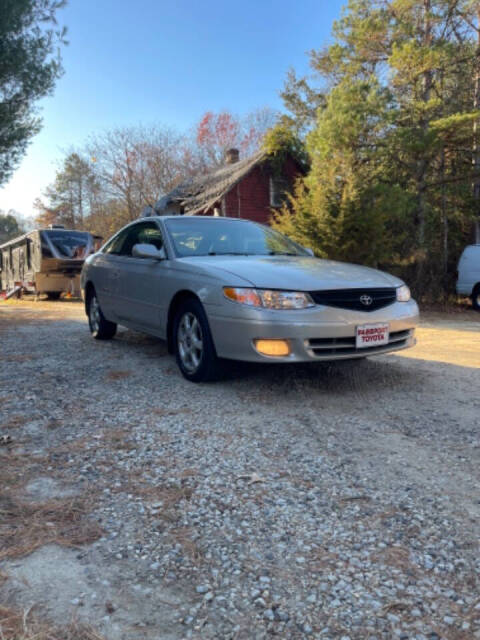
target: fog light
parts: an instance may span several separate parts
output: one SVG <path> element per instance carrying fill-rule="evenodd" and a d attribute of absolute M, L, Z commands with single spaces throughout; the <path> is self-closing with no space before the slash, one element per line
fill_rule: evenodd
<path fill-rule="evenodd" d="M 288 356 L 290 353 L 290 346 L 288 341 L 283 339 L 258 339 L 254 341 L 257 351 L 264 355 L 281 357 L 279 356 Z"/>

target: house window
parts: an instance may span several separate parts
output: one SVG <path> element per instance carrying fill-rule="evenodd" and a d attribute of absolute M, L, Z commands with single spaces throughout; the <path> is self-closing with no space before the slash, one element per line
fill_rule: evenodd
<path fill-rule="evenodd" d="M 276 208 L 281 207 L 286 200 L 286 196 L 288 192 L 288 181 L 282 176 L 270 176 L 269 182 L 270 198 L 270 206 Z"/>

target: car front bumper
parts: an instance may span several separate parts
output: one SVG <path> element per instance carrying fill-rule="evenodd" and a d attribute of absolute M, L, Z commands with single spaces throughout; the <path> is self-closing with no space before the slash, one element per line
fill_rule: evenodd
<path fill-rule="evenodd" d="M 400 350 L 414 346 L 415 342 L 414 331 L 419 319 L 418 305 L 412 300 L 406 304 L 398 302 L 373 312 L 364 312 L 319 306 L 309 309 L 294 311 L 270 311 L 262 309 L 252 309 L 236 304 L 235 315 L 224 314 L 225 309 L 216 307 L 207 308 L 207 313 L 216 350 L 219 357 L 230 359 L 257 362 L 300 362 L 357 358 Z M 389 323 L 389 344 L 357 349 L 355 345 L 356 327 L 362 324 Z M 258 353 L 253 342 L 258 339 L 283 339 L 288 341 L 291 353 L 287 356 L 268 356 Z"/>

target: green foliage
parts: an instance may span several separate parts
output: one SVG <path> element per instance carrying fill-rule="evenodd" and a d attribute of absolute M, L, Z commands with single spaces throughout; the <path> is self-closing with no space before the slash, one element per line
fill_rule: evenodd
<path fill-rule="evenodd" d="M 41 121 L 37 114 L 35 107 L 36 102 L 53 91 L 56 79 L 60 77 L 62 70 L 58 49 L 59 44 L 64 43 L 65 30 L 56 26 L 55 13 L 65 4 L 65 0 L 0 0 L 0 186 L 7 180 L 23 156 L 30 139 L 41 129 Z"/>
<path fill-rule="evenodd" d="M 45 194 L 48 199 L 48 206 L 44 205 L 41 201 L 37 201 L 35 207 L 39 210 L 38 223 L 45 226 L 51 223 L 60 223 L 69 228 L 83 228 L 85 219 L 89 214 L 92 207 L 92 201 L 98 189 L 98 180 L 95 174 L 91 163 L 77 153 L 72 151 L 65 159 L 62 168 L 57 172 L 54 183 L 47 188 Z"/>
<path fill-rule="evenodd" d="M 389 95 L 372 77 L 371 82 L 346 80 L 332 91 L 328 97 L 326 108 L 318 112 L 317 125 L 307 137 L 307 146 L 312 165 L 307 177 L 297 183 L 295 192 L 288 205 L 275 216 L 273 225 L 305 245 L 312 247 L 318 256 L 354 261 L 376 266 L 388 260 L 400 248 L 405 232 L 397 222 L 408 203 L 402 191 L 388 183 L 385 165 L 385 127 L 389 120 Z"/>
<path fill-rule="evenodd" d="M 286 156 L 292 156 L 303 170 L 307 170 L 309 162 L 304 143 L 299 137 L 292 126 L 289 118 L 283 117 L 275 126 L 268 130 L 264 136 L 262 144 L 263 149 L 270 155 L 273 167 L 277 166 L 279 168 L 283 167 Z"/>
<path fill-rule="evenodd" d="M 305 104 L 306 96 L 320 94 L 308 85 L 299 86 L 298 104 L 302 105 L 297 130 L 301 131 L 307 114 L 316 109 L 305 139 L 310 162 L 310 171 L 297 185 L 289 204 L 274 216 L 273 224 L 307 246 L 312 246 L 319 255 L 350 260 L 387 268 L 404 276 L 419 294 L 435 291 L 435 295 L 453 285 L 450 276 L 463 245 L 472 240 L 473 220 L 480 203 L 472 198 L 472 182 L 480 181 L 480 162 L 472 166 L 472 150 L 480 147 L 475 131 L 480 127 L 480 113 L 474 102 L 474 78 L 480 76 L 480 59 L 475 57 L 476 41 L 480 42 L 477 5 L 467 0 L 350 0 L 333 29 L 334 41 L 331 46 L 311 53 L 311 65 L 316 73 L 319 85 L 329 89 L 322 92 L 323 103 L 320 107 L 315 100 Z M 295 77 L 290 75 L 286 83 L 290 92 L 286 107 L 294 104 Z"/>
<path fill-rule="evenodd" d="M 302 135 L 311 128 L 315 121 L 317 110 L 324 107 L 325 103 L 325 98 L 322 91 L 311 88 L 305 78 L 298 78 L 292 68 L 288 73 L 284 89 L 281 93 L 285 106 L 292 115 L 291 117 L 283 116 L 283 123 L 288 122 L 288 126 L 296 131 L 297 135 Z"/>
<path fill-rule="evenodd" d="M 19 222 L 15 216 L 10 213 L 5 214 L 0 212 L 0 245 L 20 235 L 24 232 L 23 226 Z"/>

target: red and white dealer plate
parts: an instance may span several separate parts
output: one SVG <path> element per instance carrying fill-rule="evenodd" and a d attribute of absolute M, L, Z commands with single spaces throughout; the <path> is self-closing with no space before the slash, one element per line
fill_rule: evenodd
<path fill-rule="evenodd" d="M 388 344 L 389 338 L 389 323 L 377 323 L 375 324 L 366 324 L 357 326 L 356 331 L 356 347 L 357 349 L 383 345 Z"/>

